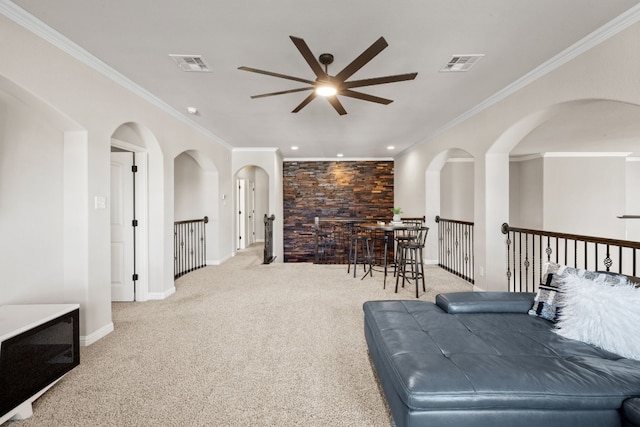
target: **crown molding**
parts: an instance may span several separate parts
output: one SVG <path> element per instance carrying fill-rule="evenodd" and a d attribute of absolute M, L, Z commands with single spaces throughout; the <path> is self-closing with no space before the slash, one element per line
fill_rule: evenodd
<path fill-rule="evenodd" d="M 631 155 L 631 152 L 546 152 L 542 154 L 542 157 L 547 158 L 587 158 L 610 157 L 627 157 Z"/>
<path fill-rule="evenodd" d="M 446 163 L 473 163 L 475 162 L 475 158 L 471 157 L 463 157 L 465 158 L 459 157 L 454 157 L 446 160 Z"/>
<path fill-rule="evenodd" d="M 628 161 L 640 161 L 640 157 L 633 157 L 633 153 L 627 152 L 545 152 L 539 153 L 515 156 L 510 156 L 509 161 L 512 162 L 521 162 L 544 158 L 600 158 L 623 157 Z"/>
<path fill-rule="evenodd" d="M 514 156 L 510 156 L 509 159 L 510 162 L 521 162 L 533 160 L 543 158 L 545 153 L 533 153 L 535 154 L 520 155 Z"/>
<path fill-rule="evenodd" d="M 275 152 L 279 150 L 277 147 L 233 147 L 232 150 L 234 152 Z"/>
<path fill-rule="evenodd" d="M 594 31 L 558 54 L 532 70 L 511 84 L 502 89 L 450 122 L 438 129 L 424 140 L 411 145 L 398 154 L 396 158 L 401 157 L 411 150 L 427 142 L 444 133 L 448 130 L 462 123 L 518 91 L 556 69 L 640 21 L 640 4 L 638 4 Z"/>
<path fill-rule="evenodd" d="M 210 131 L 194 122 L 162 100 L 135 83 L 69 39 L 9 0 L 0 0 L 0 13 L 49 43 L 126 89 L 190 127 L 230 150 L 232 146 Z"/>

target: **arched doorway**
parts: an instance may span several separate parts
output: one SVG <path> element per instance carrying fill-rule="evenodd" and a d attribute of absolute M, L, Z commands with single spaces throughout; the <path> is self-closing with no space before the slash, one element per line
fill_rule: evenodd
<path fill-rule="evenodd" d="M 446 218 L 473 222 L 474 218 L 475 199 L 474 186 L 475 178 L 474 157 L 466 151 L 461 149 L 448 149 L 435 156 L 425 171 L 425 211 L 427 224 L 433 232 L 437 234 L 438 224 L 434 221 L 437 216 Z M 425 250 L 425 259 L 430 263 L 439 264 L 438 238 L 429 238 Z"/>
<path fill-rule="evenodd" d="M 218 170 L 213 161 L 200 151 L 194 150 L 188 150 L 181 153 L 174 158 L 174 222 L 200 220 L 207 216 L 205 236 L 206 248 L 205 261 L 206 265 L 218 264 L 220 250 L 219 246 L 220 238 L 219 222 L 221 205 L 225 206 L 227 202 L 227 195 L 219 196 L 219 177 Z"/>
<path fill-rule="evenodd" d="M 155 180 L 150 177 L 149 168 L 152 163 L 161 162 L 157 141 L 149 130 L 138 124 L 129 122 L 121 125 L 111 135 L 110 186 L 111 244 L 111 283 L 112 301 L 145 301 L 150 298 L 149 284 L 150 280 L 149 274 L 152 255 L 150 251 L 150 240 L 153 228 L 150 216 L 151 207 L 154 201 L 150 200 L 149 189 L 156 186 Z"/>
<path fill-rule="evenodd" d="M 265 215 L 269 216 L 269 177 L 267 173 L 263 168 L 253 165 L 247 165 L 240 169 L 235 175 L 235 192 L 234 199 L 236 216 L 235 225 L 235 245 L 236 250 L 242 250 L 250 247 L 255 244 L 264 242 L 265 238 L 263 220 Z"/>
<path fill-rule="evenodd" d="M 589 99 L 558 104 L 544 110 L 545 120 L 540 122 L 510 148 L 510 203 L 509 222 L 511 226 L 622 239 L 637 240 L 640 236 L 637 232 L 636 222 L 617 219 L 624 213 L 640 212 L 640 205 L 637 201 L 638 169 L 637 154 L 640 150 L 640 106 L 623 102 L 598 99 Z"/>

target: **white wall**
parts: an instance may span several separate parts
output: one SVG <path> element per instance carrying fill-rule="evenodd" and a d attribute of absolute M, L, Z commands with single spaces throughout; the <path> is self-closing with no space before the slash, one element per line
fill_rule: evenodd
<path fill-rule="evenodd" d="M 180 221 L 196 219 L 200 219 L 208 215 L 204 205 L 205 199 L 205 181 L 204 172 L 194 158 L 187 153 L 183 153 L 174 159 L 174 221 Z"/>
<path fill-rule="evenodd" d="M 516 160 L 510 160 L 509 189 L 509 225 L 516 227 L 543 230 L 543 183 L 544 165 L 542 157 L 537 157 L 532 159 Z"/>
<path fill-rule="evenodd" d="M 625 157 L 544 157 L 544 191 L 543 212 L 544 222 L 543 226 L 544 230 L 617 239 L 625 239 L 625 222 L 615 217 L 624 213 L 626 192 Z"/>
<path fill-rule="evenodd" d="M 6 90 L 10 90 L 17 94 L 19 90 L 0 80 L 0 111 L 0 237 L 0 258 L 2 277 L 0 284 L 0 305 L 15 303 L 33 303 L 41 301 L 64 302 L 63 194 L 63 133 L 61 124 L 47 118 L 47 108 L 42 105 L 27 105 Z"/>
<path fill-rule="evenodd" d="M 474 216 L 474 164 L 472 159 L 450 159 L 444 166 L 441 171 L 440 182 L 441 186 L 440 193 L 440 215 L 442 218 L 473 222 Z"/>
<path fill-rule="evenodd" d="M 27 220 L 31 224 L 12 247 L 3 236 L 1 247 L 5 256 L 0 258 L 0 269 L 5 275 L 0 285 L 0 302 L 75 302 L 81 304 L 81 343 L 90 344 L 111 331 L 110 261 L 109 168 L 111 138 L 121 125 L 131 123 L 143 134 L 141 147 L 149 153 L 148 181 L 149 187 L 149 292 L 157 298 L 168 297 L 173 291 L 174 160 L 182 152 L 193 150 L 216 166 L 206 169 L 205 180 L 214 186 L 207 204 L 212 209 L 210 226 L 215 239 L 207 245 L 219 260 L 231 256 L 232 228 L 231 204 L 220 202 L 220 194 L 232 194 L 231 149 L 216 137 L 193 126 L 182 116 L 148 98 L 135 88 L 125 88 L 100 67 L 100 72 L 72 57 L 64 50 L 59 49 L 4 16 L 0 16 L 0 55 L 16 60 L 0 62 L 0 91 L 11 94 L 17 101 L 0 100 L 0 186 L 0 230 L 7 230 L 13 238 L 16 223 Z M 107 197 L 106 209 L 94 208 L 94 197 Z M 126 139 L 127 135 L 114 135 Z M 14 207 L 2 206 L 6 202 Z"/>
<path fill-rule="evenodd" d="M 626 168 L 626 185 L 625 210 L 624 214 L 631 215 L 640 216 L 640 156 L 636 155 L 627 157 Z M 640 218 L 636 219 L 621 220 L 626 224 L 626 233 L 625 240 L 640 241 Z"/>

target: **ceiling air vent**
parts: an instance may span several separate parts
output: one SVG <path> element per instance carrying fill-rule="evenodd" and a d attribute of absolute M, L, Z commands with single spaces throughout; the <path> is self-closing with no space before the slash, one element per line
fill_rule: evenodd
<path fill-rule="evenodd" d="M 188 72 L 211 72 L 212 70 L 201 55 L 184 55 L 170 54 L 169 56 L 173 59 L 182 70 Z"/>
<path fill-rule="evenodd" d="M 483 57 L 484 57 L 484 54 L 472 54 L 468 55 L 454 55 L 444 67 L 439 71 L 444 72 L 463 72 L 467 71 Z"/>

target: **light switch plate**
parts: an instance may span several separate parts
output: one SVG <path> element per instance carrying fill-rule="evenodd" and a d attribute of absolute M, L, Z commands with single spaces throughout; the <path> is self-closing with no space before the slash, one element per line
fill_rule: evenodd
<path fill-rule="evenodd" d="M 95 209 L 105 209 L 106 207 L 106 197 L 104 196 L 95 196 Z"/>

